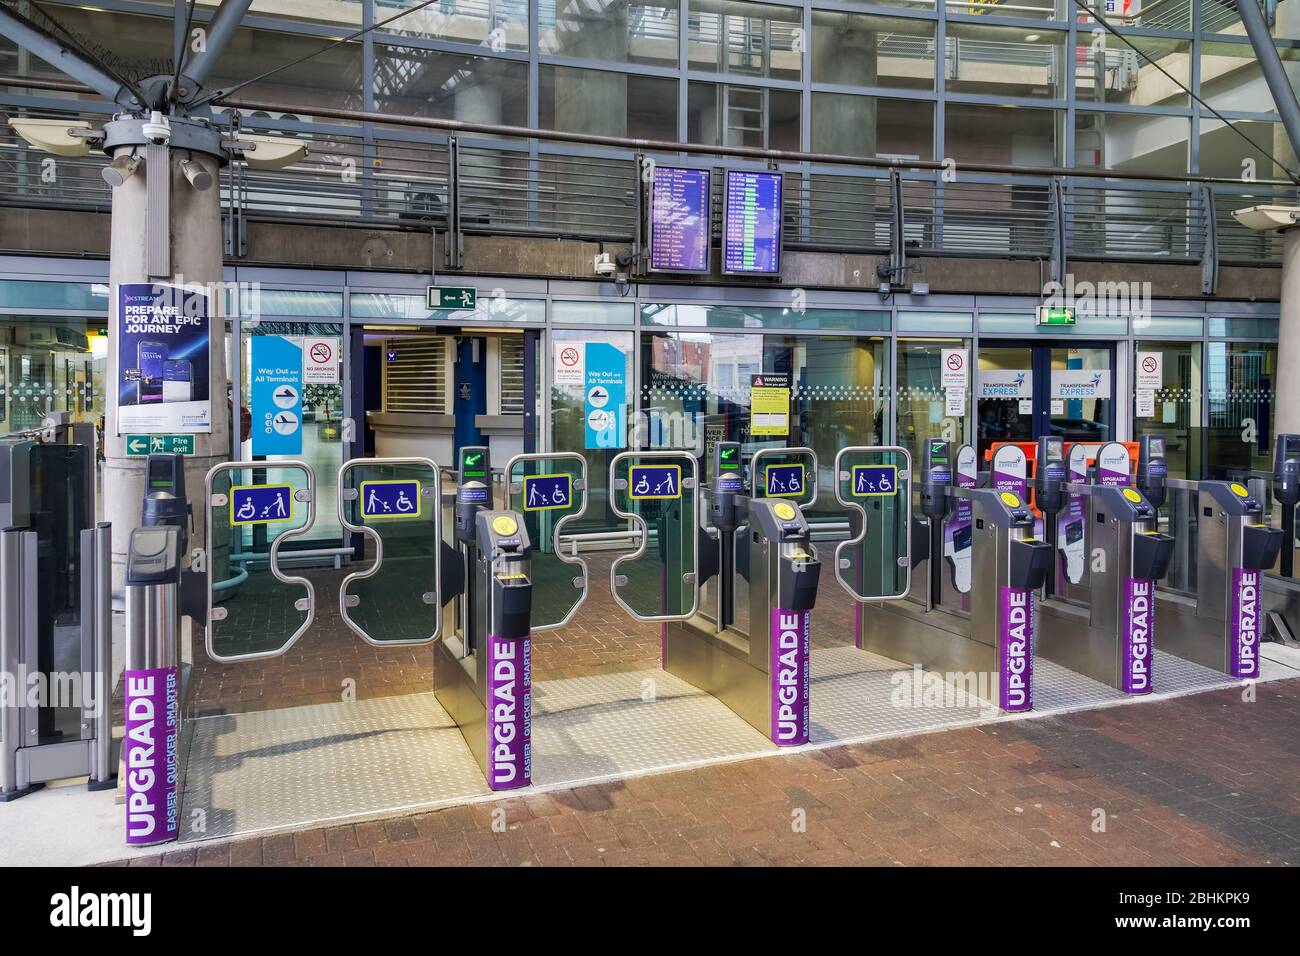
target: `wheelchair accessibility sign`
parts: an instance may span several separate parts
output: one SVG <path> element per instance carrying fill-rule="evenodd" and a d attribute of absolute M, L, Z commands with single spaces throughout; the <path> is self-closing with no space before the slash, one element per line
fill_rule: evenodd
<path fill-rule="evenodd" d="M 274 485 L 244 485 L 231 487 L 229 496 L 230 523 L 235 526 L 242 526 L 292 521 L 294 517 L 293 504 L 294 500 L 293 487 L 287 484 Z"/>
<path fill-rule="evenodd" d="M 803 495 L 805 488 L 805 466 L 801 464 L 782 465 L 768 465 L 764 472 L 765 476 L 764 483 L 766 497 L 797 497 Z"/>
<path fill-rule="evenodd" d="M 417 480 L 381 480 L 363 481 L 360 486 L 361 517 L 366 520 L 401 519 L 418 518 L 421 512 L 421 483 Z"/>
<path fill-rule="evenodd" d="M 897 492 L 897 465 L 857 465 L 852 468 L 852 494 L 857 497 L 880 496 L 895 496 Z"/>
<path fill-rule="evenodd" d="M 648 500 L 679 499 L 681 495 L 681 465 L 640 465 L 630 467 L 628 487 L 631 500 Z"/>
<path fill-rule="evenodd" d="M 528 512 L 568 508 L 572 502 L 572 476 L 568 474 L 545 474 L 547 475 L 526 476 L 523 481 L 524 510 Z"/>

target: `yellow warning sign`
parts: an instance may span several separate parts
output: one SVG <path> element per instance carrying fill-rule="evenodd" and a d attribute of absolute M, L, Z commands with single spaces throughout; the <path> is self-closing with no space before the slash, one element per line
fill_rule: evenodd
<path fill-rule="evenodd" d="M 789 434 L 790 380 L 788 373 L 764 373 L 751 375 L 750 412 L 750 430 L 752 436 L 785 436 Z"/>

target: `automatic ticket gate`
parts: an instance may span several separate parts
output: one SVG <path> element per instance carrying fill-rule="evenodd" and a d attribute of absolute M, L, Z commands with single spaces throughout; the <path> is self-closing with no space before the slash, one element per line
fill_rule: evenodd
<path fill-rule="evenodd" d="M 564 556 L 559 543 L 562 529 L 585 512 L 587 496 L 586 459 L 575 453 L 515 455 L 504 468 L 505 508 L 495 508 L 487 448 L 461 448 L 455 495 L 455 559 L 465 570 L 460 591 L 443 591 L 442 602 L 455 600 L 454 624 L 435 645 L 434 692 L 461 731 L 493 791 L 529 786 L 532 778 L 531 634 L 564 626 L 571 619 L 587 595 L 587 566 L 580 558 Z"/>
<path fill-rule="evenodd" d="M 638 532 L 638 548 L 611 564 L 611 588 L 616 601 L 637 620 L 663 622 L 662 666 L 667 670 L 716 697 L 779 746 L 793 746 L 809 741 L 810 613 L 815 602 L 820 567 L 802 510 L 816 501 L 817 466 L 815 453 L 805 448 L 763 449 L 751 459 L 751 488 L 746 495 L 739 443 L 717 442 L 710 458 L 709 527 L 700 522 L 700 486 L 695 456 L 680 452 L 624 452 L 612 459 L 610 476 L 611 506 L 616 515 L 632 520 Z M 737 600 L 746 580 L 748 600 Z M 710 599 L 701 605 L 701 587 Z"/>
<path fill-rule="evenodd" d="M 1194 487 L 1197 504 L 1195 597 L 1163 589 L 1157 591 L 1156 616 L 1160 649 L 1244 680 L 1259 677 L 1263 579 L 1266 571 L 1275 565 L 1282 542 L 1282 530 L 1265 524 L 1263 507 L 1244 485 L 1235 482 L 1205 481 L 1177 483 Z"/>
<path fill-rule="evenodd" d="M 837 499 L 849 509 L 860 529 L 837 549 L 838 580 L 858 602 L 858 646 L 875 653 L 944 673 L 996 675 L 985 691 L 999 709 L 1010 712 L 1032 710 L 1032 671 L 1036 629 L 1035 596 L 1050 568 L 1049 546 L 1035 536 L 1035 518 L 1025 497 L 1007 489 L 975 488 L 970 447 L 960 449 L 955 462 L 951 442 L 932 440 L 926 443 L 919 498 L 925 521 L 912 520 L 911 456 L 904 448 L 845 448 L 836 456 Z"/>
<path fill-rule="evenodd" d="M 0 803 L 16 799 L 56 779 L 85 775 L 92 790 L 115 786 L 116 771 L 110 706 L 112 685 L 111 564 L 109 525 L 95 523 L 95 438 L 93 426 L 56 423 L 44 433 L 0 438 L 0 659 L 0 676 L 12 682 L 0 706 Z"/>
<path fill-rule="evenodd" d="M 1152 689 L 1156 583 L 1166 575 L 1173 552 L 1174 538 L 1158 531 L 1158 508 L 1135 483 L 1128 449 L 1120 442 L 1109 442 L 1097 448 L 1093 481 L 1060 481 L 1061 472 L 1073 480 L 1087 474 L 1084 446 L 1074 446 L 1067 461 L 1060 438 L 1043 438 L 1038 446 L 1041 502 L 1056 549 L 1064 526 L 1072 529 L 1066 540 L 1081 551 L 1081 560 L 1064 560 L 1064 578 L 1053 580 L 1041 605 L 1037 652 L 1042 657 L 1130 694 L 1148 694 Z M 1142 486 L 1155 493 L 1164 483 L 1163 443 L 1150 443 L 1150 435 L 1145 442 Z"/>

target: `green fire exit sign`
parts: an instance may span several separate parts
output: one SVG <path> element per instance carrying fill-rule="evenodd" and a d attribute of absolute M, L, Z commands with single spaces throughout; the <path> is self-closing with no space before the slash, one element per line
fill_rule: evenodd
<path fill-rule="evenodd" d="M 195 438 L 193 434 L 129 434 L 124 437 L 128 457 L 142 457 L 152 454 L 177 454 L 191 456 L 195 454 Z"/>
<path fill-rule="evenodd" d="M 1059 308 L 1042 306 L 1038 308 L 1037 322 L 1038 326 L 1073 326 L 1077 323 L 1074 308 Z"/>
<path fill-rule="evenodd" d="M 463 310 L 476 308 L 477 298 L 476 289 L 471 287 L 439 287 L 429 286 L 427 290 L 427 296 L 426 307 L 431 310 L 438 309 L 452 309 Z"/>

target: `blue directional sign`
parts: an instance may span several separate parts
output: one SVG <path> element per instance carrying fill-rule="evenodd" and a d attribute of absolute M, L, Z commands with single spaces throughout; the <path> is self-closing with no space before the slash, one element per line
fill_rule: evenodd
<path fill-rule="evenodd" d="M 569 507 L 572 502 L 572 476 L 567 474 L 545 474 L 547 475 L 526 476 L 523 481 L 524 511 L 538 511 L 562 509 Z"/>
<path fill-rule="evenodd" d="M 363 481 L 360 486 L 361 515 L 365 520 L 405 519 L 418 518 L 421 513 L 421 483 L 417 480 L 381 480 Z"/>
<path fill-rule="evenodd" d="M 681 465 L 640 465 L 630 467 L 629 482 L 629 497 L 634 500 L 677 499 L 681 498 Z"/>
<path fill-rule="evenodd" d="M 292 521 L 294 517 L 294 498 L 292 485 L 281 484 L 277 485 L 245 485 L 232 487 L 229 494 L 230 510 L 230 524 L 238 526 Z"/>
<path fill-rule="evenodd" d="M 852 494 L 857 497 L 880 496 L 895 496 L 898 490 L 897 465 L 857 465 L 852 468 Z"/>
<path fill-rule="evenodd" d="M 765 470 L 765 496 L 770 497 L 799 497 L 805 492 L 805 466 L 801 464 L 768 465 Z"/>

